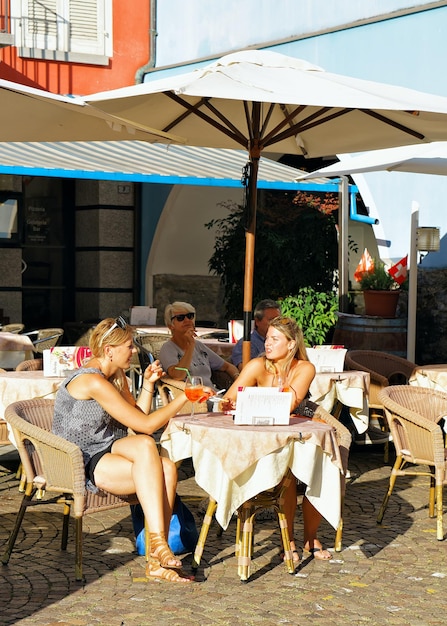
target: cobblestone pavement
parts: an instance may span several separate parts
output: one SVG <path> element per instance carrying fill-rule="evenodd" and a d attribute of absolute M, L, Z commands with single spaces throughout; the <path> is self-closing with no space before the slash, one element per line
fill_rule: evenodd
<path fill-rule="evenodd" d="M 74 581 L 74 543 L 70 541 L 66 554 L 60 551 L 60 508 L 45 504 L 28 511 L 9 565 L 0 567 L 0 625 L 7 626 L 11 624 L 49 626 L 140 626 L 158 624 L 163 626 L 288 624 L 373 625 L 431 626 L 445 624 L 447 608 L 447 542 L 436 541 L 435 523 L 427 514 L 428 484 L 426 478 L 399 478 L 382 526 L 376 525 L 376 515 L 388 482 L 390 467 L 383 464 L 383 450 L 381 446 L 353 447 L 350 458 L 350 477 L 345 502 L 343 550 L 327 562 L 305 559 L 295 575 L 288 575 L 280 558 L 280 535 L 273 520 L 257 521 L 252 576 L 246 585 L 239 581 L 233 552 L 235 521 L 219 538 L 212 526 L 195 584 L 186 585 L 149 581 L 144 578 L 144 558 L 135 554 L 130 516 L 126 508 L 89 516 L 85 519 L 84 562 L 85 584 Z M 20 502 L 13 462 L 3 461 L 0 455 L 0 555 Z M 200 522 L 200 504 L 204 495 L 194 482 L 190 465 L 185 462 L 180 471 L 179 490 Z M 320 537 L 329 548 L 333 544 L 334 531 L 323 521 Z M 298 508 L 296 523 L 297 543 L 302 535 L 301 515 Z M 184 557 L 185 570 L 191 565 L 191 554 Z"/>

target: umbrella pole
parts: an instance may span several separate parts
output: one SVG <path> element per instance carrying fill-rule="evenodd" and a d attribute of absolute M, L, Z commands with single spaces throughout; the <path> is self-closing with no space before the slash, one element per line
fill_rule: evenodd
<path fill-rule="evenodd" d="M 251 358 L 250 343 L 252 317 L 253 293 L 254 258 L 255 242 L 257 199 L 257 181 L 260 155 L 256 156 L 250 155 L 250 164 L 248 186 L 248 214 L 246 234 L 245 239 L 246 243 L 245 258 L 244 285 L 243 316 L 243 323 L 244 327 L 242 351 L 242 363 L 243 368 Z"/>

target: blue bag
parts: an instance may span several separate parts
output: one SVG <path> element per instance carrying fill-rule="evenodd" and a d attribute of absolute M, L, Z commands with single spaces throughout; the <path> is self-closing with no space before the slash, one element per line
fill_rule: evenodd
<path fill-rule="evenodd" d="M 168 544 L 174 554 L 181 554 L 194 551 L 198 540 L 199 535 L 193 514 L 177 494 L 175 500 L 173 512 L 171 519 L 168 537 Z M 144 515 L 140 504 L 135 505 L 131 505 L 131 513 L 134 530 L 136 538 L 136 547 L 139 555 L 145 555 L 145 544 Z"/>

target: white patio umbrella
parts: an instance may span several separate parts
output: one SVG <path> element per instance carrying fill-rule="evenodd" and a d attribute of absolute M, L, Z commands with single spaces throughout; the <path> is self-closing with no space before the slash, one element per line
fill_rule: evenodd
<path fill-rule="evenodd" d="M 65 141 L 122 140 L 137 139 L 152 142 L 184 143 L 180 138 L 150 128 L 147 123 L 140 129 L 137 123 L 124 122 L 105 112 L 89 106 L 80 98 L 65 97 L 5 80 L 0 78 L 0 109 L 2 113 L 0 117 L 0 142 L 25 141 Z"/>
<path fill-rule="evenodd" d="M 254 50 L 227 55 L 204 68 L 185 74 L 86 97 L 87 102 L 117 117 L 143 125 L 147 123 L 166 132 L 173 132 L 185 138 L 188 145 L 228 148 L 244 147 L 248 152 L 250 166 L 247 184 L 249 192 L 249 216 L 246 234 L 246 252 L 244 282 L 244 364 L 249 358 L 252 303 L 258 160 L 261 154 L 270 152 L 296 154 L 313 157 L 447 139 L 447 99 L 404 88 L 329 73 L 307 62 L 272 52 Z"/>
<path fill-rule="evenodd" d="M 403 172 L 447 176 L 447 142 L 434 142 L 430 144 L 418 144 L 373 151 L 357 155 L 339 154 L 340 161 L 330 166 L 316 170 L 306 175 L 301 179 L 310 179 L 322 176 L 342 176 L 386 170 L 390 172 Z M 407 357 L 411 362 L 415 360 L 417 297 L 417 249 L 416 234 L 419 223 L 419 205 L 413 201 L 411 212 L 410 263 L 408 306 Z"/>
<path fill-rule="evenodd" d="M 328 177 L 387 170 L 392 171 L 438 175 L 447 175 L 447 142 L 434 142 L 429 144 L 418 144 L 380 150 L 374 150 L 363 154 L 351 155 L 342 154 L 338 155 L 340 161 L 329 166 L 314 171 L 302 177 L 306 179 L 324 176 Z"/>

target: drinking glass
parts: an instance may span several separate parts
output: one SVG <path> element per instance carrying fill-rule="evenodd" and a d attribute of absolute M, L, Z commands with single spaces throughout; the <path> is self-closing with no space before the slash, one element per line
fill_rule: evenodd
<path fill-rule="evenodd" d="M 194 416 L 194 403 L 204 396 L 204 392 L 203 381 L 200 376 L 188 376 L 185 387 L 185 394 L 188 399 L 191 403 L 191 418 L 195 417 Z"/>
<path fill-rule="evenodd" d="M 287 381 L 287 376 L 286 376 L 281 372 L 280 372 L 276 374 L 275 375 L 272 386 L 277 387 L 278 387 L 280 391 L 290 391 L 290 388 Z"/>

